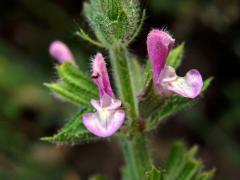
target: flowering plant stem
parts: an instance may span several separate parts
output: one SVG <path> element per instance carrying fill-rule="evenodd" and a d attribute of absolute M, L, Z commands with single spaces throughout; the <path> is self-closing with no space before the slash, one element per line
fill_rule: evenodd
<path fill-rule="evenodd" d="M 194 157 L 196 153 L 196 147 L 186 151 L 182 145 L 178 145 L 174 146 L 164 166 L 160 169 L 153 164 L 149 151 L 151 150 L 148 144 L 147 133 L 151 130 L 155 129 L 162 120 L 187 106 L 209 86 L 211 78 L 203 82 L 202 77 L 199 71 L 195 69 L 188 71 L 184 77 L 177 76 L 176 72 L 176 68 L 180 65 L 185 47 L 181 45 L 171 51 L 175 41 L 168 32 L 158 29 L 154 29 L 148 34 L 147 41 L 147 47 L 149 58 L 149 63 L 147 62 L 143 70 L 137 58 L 128 51 L 128 45 L 136 36 L 140 30 L 145 16 L 140 17 L 140 5 L 138 0 L 90 0 L 84 4 L 84 13 L 98 41 L 93 40 L 81 29 L 77 34 L 84 39 L 99 47 L 103 47 L 109 51 L 111 67 L 115 84 L 114 89 L 112 87 L 104 57 L 100 52 L 92 59 L 92 69 L 91 80 L 89 75 L 85 75 L 75 61 L 75 59 L 69 48 L 62 41 L 54 41 L 50 47 L 49 52 L 61 64 L 57 68 L 60 81 L 46 84 L 51 90 L 59 96 L 71 102 L 81 106 L 82 110 L 63 127 L 60 132 L 53 136 L 42 138 L 44 140 L 59 144 L 70 143 L 81 143 L 102 138 L 106 138 L 116 134 L 120 143 L 125 161 L 125 166 L 122 170 L 122 179 L 127 180 L 201 180 L 199 179 L 211 180 L 213 171 L 205 172 L 202 170 L 201 163 Z M 116 89 L 117 93 L 112 91 Z"/>
<path fill-rule="evenodd" d="M 124 136 L 119 137 L 119 139 L 122 149 L 124 157 L 126 164 L 125 170 L 127 174 L 128 178 L 135 180 L 145 179 L 145 174 L 151 167 L 151 162 L 144 134 L 138 126 L 139 114 L 137 99 L 134 89 L 133 79 L 134 75 L 131 70 L 129 63 L 131 60 L 126 46 L 118 42 L 114 44 L 110 51 L 111 62 L 115 79 L 117 90 L 118 88 L 118 93 L 127 111 L 127 130 L 128 136 Z"/>
<path fill-rule="evenodd" d="M 137 119 L 139 114 L 137 100 L 136 95 L 134 91 L 133 77 L 131 73 L 129 62 L 131 59 L 129 58 L 129 54 L 125 45 L 118 42 L 111 47 L 110 52 L 111 62 L 113 70 L 116 86 L 118 91 L 118 95 L 119 95 L 124 105 L 127 110 L 127 118 L 130 126 L 134 125 Z"/>
<path fill-rule="evenodd" d="M 144 134 L 140 133 L 139 133 L 132 138 L 123 137 L 119 137 L 119 139 L 123 153 L 126 165 L 124 170 L 123 177 L 127 176 L 127 178 L 134 180 L 144 180 L 146 176 L 146 174 L 145 173 L 151 169 L 151 161 L 147 146 L 146 141 Z"/>

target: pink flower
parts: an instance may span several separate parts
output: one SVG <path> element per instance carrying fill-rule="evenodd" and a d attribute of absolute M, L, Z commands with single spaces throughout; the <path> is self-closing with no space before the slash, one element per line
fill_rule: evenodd
<path fill-rule="evenodd" d="M 175 40 L 166 32 L 154 29 L 150 32 L 147 39 L 147 47 L 149 56 L 153 69 L 153 80 L 155 85 L 161 94 L 166 96 L 170 96 L 174 92 L 182 96 L 189 98 L 193 98 L 197 97 L 200 93 L 203 85 L 201 74 L 197 70 L 193 69 L 187 72 L 185 76 L 181 77 L 177 76 L 174 68 L 165 64 L 170 51 L 174 44 Z"/>
<path fill-rule="evenodd" d="M 50 55 L 54 58 L 61 64 L 65 62 L 65 61 L 68 62 L 75 64 L 74 56 L 73 55 L 69 48 L 68 49 L 67 45 L 60 41 L 56 40 L 57 41 L 53 41 L 50 45 L 49 50 Z"/>
<path fill-rule="evenodd" d="M 125 113 L 121 108 L 121 101 L 115 98 L 111 87 L 109 78 L 105 62 L 103 57 L 101 54 L 97 54 L 94 59 L 93 62 L 92 66 L 93 70 L 92 77 L 97 85 L 99 90 L 99 100 L 91 100 L 91 102 L 92 106 L 96 109 L 96 113 L 88 113 L 83 116 L 83 122 L 86 128 L 92 133 L 97 136 L 102 137 L 108 137 L 114 134 L 122 125 L 124 121 L 125 117 Z"/>
<path fill-rule="evenodd" d="M 99 94 L 101 98 L 105 93 L 109 95 L 110 97 L 114 97 L 114 95 L 111 87 L 109 78 L 105 62 L 103 57 L 102 54 L 98 53 L 95 57 L 92 63 L 92 68 L 93 72 L 92 73 L 92 77 L 96 84 L 97 84 L 99 90 Z"/>

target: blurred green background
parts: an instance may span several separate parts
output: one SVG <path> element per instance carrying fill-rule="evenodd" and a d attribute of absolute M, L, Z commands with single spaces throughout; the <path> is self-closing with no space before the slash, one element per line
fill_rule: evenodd
<path fill-rule="evenodd" d="M 55 62 L 48 54 L 48 46 L 52 40 L 61 39 L 70 46 L 81 67 L 89 71 L 90 58 L 99 50 L 74 36 L 74 33 L 80 25 L 85 29 L 89 29 L 82 15 L 82 9 L 83 1 L 79 0 L 10 0 L 1 2 L 0 9 L 0 135 L 0 179 L 6 180 L 11 179 L 23 180 L 40 179 L 52 180 L 59 179 L 69 180 L 88 179 L 90 175 L 100 173 L 106 175 L 110 179 L 120 179 L 120 169 L 123 164 L 121 152 L 117 144 L 114 140 L 110 142 L 104 141 L 74 146 L 60 147 L 39 141 L 40 137 L 55 134 L 71 114 L 76 111 L 76 107 L 64 102 L 54 99 L 48 89 L 43 86 L 44 82 L 52 81 L 57 79 L 54 67 Z M 203 160 L 206 168 L 216 167 L 216 179 L 223 180 L 240 180 L 240 174 L 240 77 L 240 2 L 236 0 L 146 0 L 141 3 L 142 7 L 147 9 L 147 18 L 142 31 L 137 39 L 131 46 L 131 51 L 143 59 L 147 58 L 146 47 L 145 43 L 147 34 L 152 28 L 163 28 L 169 30 L 179 44 L 185 40 L 186 48 L 184 61 L 179 70 L 179 74 L 182 75 L 191 68 L 198 68 L 205 78 L 212 76 L 216 77 L 214 81 L 206 95 L 198 104 L 177 114 L 164 123 L 150 135 L 151 142 L 156 159 L 156 163 L 160 165 L 168 153 L 171 143 L 180 139 L 188 145 L 198 144 L 200 148 L 199 158 Z"/>

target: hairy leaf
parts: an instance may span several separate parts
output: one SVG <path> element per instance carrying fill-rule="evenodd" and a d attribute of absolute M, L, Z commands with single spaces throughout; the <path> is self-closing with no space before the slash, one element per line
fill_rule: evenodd
<path fill-rule="evenodd" d="M 176 93 L 169 98 L 164 101 L 164 103 L 161 101 L 159 101 L 159 108 L 158 108 L 154 111 L 149 113 L 151 114 L 146 121 L 147 123 L 147 130 L 150 130 L 156 128 L 161 121 L 167 117 L 185 108 L 195 102 L 195 101 L 192 100 L 178 95 Z M 204 81 L 203 94 L 210 84 L 213 78 L 211 77 Z M 157 100 L 157 95 L 156 98 Z"/>
<path fill-rule="evenodd" d="M 45 83 L 45 85 L 57 95 L 73 103 L 78 105 L 82 105 L 86 107 L 90 107 L 90 100 L 93 99 L 97 99 L 98 97 L 98 91 L 96 86 L 88 76 L 86 75 L 79 69 L 75 66 L 70 63 L 66 62 L 64 64 L 57 66 L 58 73 L 60 77 L 59 81 L 55 83 Z"/>
<path fill-rule="evenodd" d="M 141 21 L 140 13 L 139 2 L 135 0 L 91 0 L 84 5 L 84 13 L 88 20 L 91 27 L 95 34 L 98 39 L 105 47 L 110 48 L 113 43 L 119 40 L 127 44 L 135 38 L 141 28 L 143 23 L 144 16 Z"/>
<path fill-rule="evenodd" d="M 80 89 L 83 91 L 85 91 L 89 96 L 93 97 L 97 97 L 98 94 L 97 87 L 89 77 L 90 76 L 85 75 L 82 71 L 75 66 L 70 63 L 67 62 L 57 67 L 58 73 L 60 77 L 64 82 L 70 86 Z"/>
<path fill-rule="evenodd" d="M 211 180 L 213 176 L 214 171 L 212 170 L 213 171 L 204 172 L 203 169 L 201 161 L 200 161 L 195 158 L 197 151 L 197 147 L 194 146 L 194 147 L 187 151 L 183 144 L 181 143 L 175 143 L 172 147 L 168 157 L 165 163 L 165 167 L 164 168 L 166 172 L 164 176 L 163 180 L 200 180 L 206 178 L 206 180 Z"/>
<path fill-rule="evenodd" d="M 67 144 L 74 144 L 88 142 L 93 140 L 97 140 L 97 137 L 90 133 L 85 127 L 82 122 L 82 116 L 89 111 L 87 109 L 83 109 L 75 115 L 72 119 L 67 122 L 64 126 L 58 133 L 54 135 L 49 137 L 45 137 L 41 138 L 41 140 L 46 141 L 53 143 L 60 144 L 58 145 Z"/>
<path fill-rule="evenodd" d="M 85 91 L 82 91 L 77 88 L 70 86 L 69 86 L 63 82 L 58 82 L 60 83 L 45 83 L 45 87 L 46 86 L 58 96 L 62 97 L 63 98 L 68 101 L 77 105 L 90 106 L 90 103 L 89 103 L 91 99 Z"/>
<path fill-rule="evenodd" d="M 177 47 L 170 51 L 170 53 L 167 59 L 167 64 L 170 66 L 174 67 L 174 69 L 176 69 L 180 66 L 184 52 L 184 43 L 181 44 Z"/>
<path fill-rule="evenodd" d="M 146 173 L 147 177 L 146 179 L 149 180 L 213 180 L 214 170 L 204 172 L 203 169 L 201 161 L 196 159 L 197 150 L 196 146 L 192 147 L 191 149 L 187 151 L 183 144 L 179 142 L 173 145 L 165 163 L 165 164 L 161 171 L 154 167 L 150 171 Z"/>
<path fill-rule="evenodd" d="M 104 45 L 97 41 L 91 38 L 84 30 L 80 28 L 79 31 L 78 30 L 75 34 L 84 40 L 87 41 L 92 44 L 98 47 L 103 48 L 104 48 Z"/>

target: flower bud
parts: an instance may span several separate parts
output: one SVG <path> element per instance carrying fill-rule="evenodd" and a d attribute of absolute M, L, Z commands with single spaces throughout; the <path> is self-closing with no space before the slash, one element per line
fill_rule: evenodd
<path fill-rule="evenodd" d="M 61 64 L 65 62 L 69 62 L 75 64 L 74 58 L 72 53 L 68 47 L 67 46 L 67 45 L 60 41 L 56 40 L 57 41 L 53 41 L 50 45 L 49 50 L 50 55 L 54 58 Z"/>

